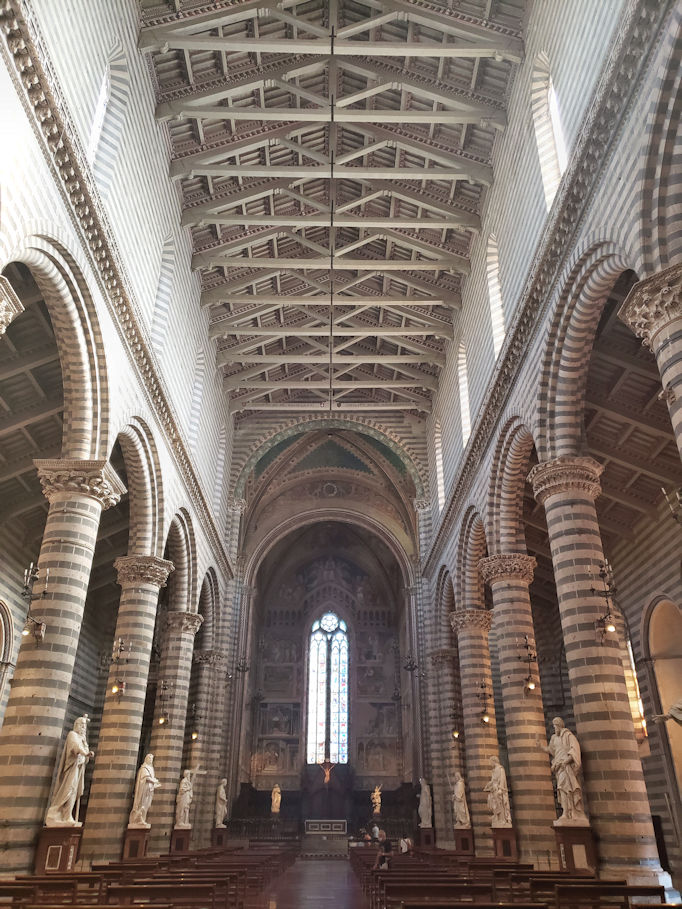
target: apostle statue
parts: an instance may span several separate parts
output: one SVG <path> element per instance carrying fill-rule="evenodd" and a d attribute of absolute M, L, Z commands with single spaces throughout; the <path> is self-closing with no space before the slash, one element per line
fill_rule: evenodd
<path fill-rule="evenodd" d="M 551 721 L 554 731 L 547 746 L 539 745 L 551 758 L 551 769 L 556 779 L 558 798 L 563 812 L 554 825 L 569 825 L 585 826 L 588 822 L 584 811 L 582 787 L 579 778 L 582 763 L 580 746 L 577 737 L 565 726 L 562 718 L 556 717 Z"/>
<path fill-rule="evenodd" d="M 490 758 L 490 763 L 492 770 L 491 778 L 484 788 L 488 795 L 488 808 L 491 814 L 491 827 L 496 828 L 512 827 L 510 807 L 506 777 L 506 773 L 497 756 L 493 754 Z"/>
<path fill-rule="evenodd" d="M 86 736 L 88 719 L 87 714 L 76 719 L 72 731 L 68 732 L 58 767 L 54 788 L 45 819 L 45 826 L 50 827 L 79 827 L 83 825 L 77 820 L 81 796 L 83 796 L 85 765 L 95 755 L 89 748 Z"/>
<path fill-rule="evenodd" d="M 682 696 L 675 703 L 670 706 L 667 713 L 656 715 L 652 717 L 653 721 L 657 723 L 664 723 L 671 719 L 677 724 L 682 726 Z"/>
<path fill-rule="evenodd" d="M 153 799 L 154 791 L 161 786 L 160 781 L 156 778 L 153 765 L 153 754 L 149 753 L 145 758 L 138 771 L 136 779 L 132 809 L 130 813 L 128 827 L 135 829 L 149 829 L 152 825 L 147 822 L 146 818 Z"/>
<path fill-rule="evenodd" d="M 432 801 L 430 787 L 426 779 L 420 778 L 419 813 L 419 828 L 432 828 Z"/>
<path fill-rule="evenodd" d="M 373 815 L 381 815 L 381 803 L 382 799 L 381 794 L 381 785 L 376 785 L 370 796 L 373 809 Z"/>
<path fill-rule="evenodd" d="M 190 811 L 194 796 L 193 789 L 193 778 L 198 774 L 205 774 L 207 771 L 200 771 L 199 768 L 192 770 L 188 768 L 184 770 L 183 775 L 180 781 L 176 798 L 175 828 L 180 829 L 191 829 L 190 816 Z"/>
<path fill-rule="evenodd" d="M 226 828 L 224 822 L 227 812 L 227 799 L 226 790 L 227 778 L 222 778 L 217 788 L 215 800 L 215 804 L 214 819 L 216 828 Z"/>
<path fill-rule="evenodd" d="M 469 829 L 471 825 L 470 815 L 467 803 L 465 782 L 460 772 L 456 772 L 452 795 L 453 821 L 453 825 L 455 829 Z"/>
<path fill-rule="evenodd" d="M 276 815 L 280 814 L 281 798 L 282 798 L 280 785 L 276 783 L 273 788 L 271 794 L 271 814 Z"/>

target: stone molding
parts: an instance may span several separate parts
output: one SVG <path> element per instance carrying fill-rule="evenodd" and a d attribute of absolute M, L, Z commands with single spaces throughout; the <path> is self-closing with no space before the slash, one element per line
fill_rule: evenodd
<path fill-rule="evenodd" d="M 535 558 L 527 554 L 499 554 L 483 558 L 477 564 L 485 583 L 490 585 L 499 580 L 511 580 L 524 582 L 528 584 L 532 582 L 537 563 Z"/>
<path fill-rule="evenodd" d="M 450 613 L 450 620 L 452 629 L 454 633 L 459 635 L 460 631 L 471 630 L 480 630 L 487 634 L 489 633 L 491 628 L 493 615 L 492 611 L 472 608 L 474 609 L 461 609 Z"/>
<path fill-rule="evenodd" d="M 202 614 L 183 611 L 171 611 L 167 613 L 167 627 L 171 632 L 196 634 L 202 625 L 204 620 Z"/>
<path fill-rule="evenodd" d="M 543 504 L 550 496 L 565 492 L 578 491 L 586 493 L 594 500 L 599 496 L 601 489 L 599 479 L 604 467 L 592 458 L 582 457 L 562 456 L 557 458 L 538 464 L 529 472 L 528 479 L 533 488 L 533 493 L 537 501 Z"/>
<path fill-rule="evenodd" d="M 651 348 L 655 346 L 655 337 L 659 331 L 674 321 L 682 319 L 682 265 L 676 264 L 641 281 L 634 285 L 618 312 L 618 316 L 642 341 L 644 346 Z"/>
<path fill-rule="evenodd" d="M 422 497 L 423 498 L 415 498 L 413 502 L 416 513 L 428 512 L 430 510 L 431 504 L 430 500 Z"/>
<path fill-rule="evenodd" d="M 217 560 L 228 579 L 233 576 L 233 570 L 211 506 L 205 496 L 160 372 L 137 306 L 128 289 L 129 282 L 110 222 L 92 176 L 86 153 L 78 137 L 78 131 L 71 119 L 38 24 L 29 7 L 16 0 L 3 0 L 0 4 L 0 29 L 7 42 L 0 47 L 36 135 L 44 143 L 43 150 L 55 176 L 55 188 L 60 189 L 77 231 L 84 239 L 84 251 L 89 251 L 93 272 L 99 277 L 105 301 L 130 359 L 139 374 L 146 394 L 157 416 L 175 461 Z"/>
<path fill-rule="evenodd" d="M 174 569 L 173 562 L 154 556 L 127 555 L 117 558 L 114 563 L 118 582 L 120 586 L 129 585 L 150 584 L 159 588 L 165 587 L 169 575 Z"/>
<path fill-rule="evenodd" d="M 193 654 L 193 662 L 200 665 L 206 665 L 212 668 L 218 667 L 219 668 L 226 662 L 227 656 L 223 652 L 214 650 L 195 650 Z"/>
<path fill-rule="evenodd" d="M 456 653 L 455 648 L 441 648 L 431 651 L 428 655 L 434 665 L 446 665 L 454 660 Z"/>
<path fill-rule="evenodd" d="M 9 324 L 20 314 L 24 311 L 24 307 L 7 278 L 0 274 L 0 338 L 4 335 Z"/>
<path fill-rule="evenodd" d="M 68 493 L 79 496 L 88 496 L 100 502 L 104 510 L 117 505 L 126 489 L 122 482 L 108 461 L 101 460 L 58 459 L 34 459 L 35 464 L 44 495 L 51 504 L 58 496 Z"/>
<path fill-rule="evenodd" d="M 228 497 L 227 507 L 230 512 L 234 514 L 243 515 L 247 508 L 247 503 L 246 498 Z"/>
<path fill-rule="evenodd" d="M 661 23 L 674 5 L 674 0 L 632 0 L 620 19 L 620 27 L 613 40 L 614 49 L 606 64 L 590 105 L 577 132 L 577 139 L 568 169 L 562 179 L 535 256 L 528 269 L 528 277 L 498 360 L 495 371 L 484 397 L 463 458 L 450 489 L 449 496 L 424 561 L 424 574 L 429 575 L 438 568 L 438 560 L 446 543 L 455 531 L 456 520 L 503 413 L 519 369 L 551 302 L 555 285 L 572 250 L 574 238 L 579 234 L 587 207 L 593 198 L 619 128 L 636 96 L 634 88 L 645 69 Z"/>

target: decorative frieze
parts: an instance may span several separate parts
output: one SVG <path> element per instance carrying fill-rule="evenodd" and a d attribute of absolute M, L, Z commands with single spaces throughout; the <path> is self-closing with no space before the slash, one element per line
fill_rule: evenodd
<path fill-rule="evenodd" d="M 428 655 L 433 664 L 437 666 L 450 664 L 454 659 L 457 651 L 453 648 L 440 648 L 430 652 Z"/>
<path fill-rule="evenodd" d="M 589 495 L 592 499 L 596 499 L 601 491 L 599 479 L 604 467 L 591 457 L 582 457 L 562 456 L 537 465 L 529 473 L 528 480 L 532 484 L 534 496 L 538 502 L 544 503 L 547 498 L 558 493 L 567 492 L 578 490 Z"/>
<path fill-rule="evenodd" d="M 2 337 L 10 323 L 24 310 L 23 306 L 7 278 L 0 274 L 0 337 Z"/>
<path fill-rule="evenodd" d="M 532 582 L 535 568 L 537 564 L 535 557 L 525 554 L 498 554 L 479 560 L 478 567 L 485 583 L 489 585 L 498 580 L 512 580 L 524 582 L 528 584 Z"/>
<path fill-rule="evenodd" d="M 450 613 L 450 620 L 452 629 L 455 634 L 459 634 L 462 630 L 481 630 L 487 635 L 491 629 L 493 615 L 491 611 L 480 609 L 461 609 Z"/>
<path fill-rule="evenodd" d="M 618 316 L 642 341 L 645 347 L 655 347 L 654 340 L 657 333 L 674 321 L 682 319 L 682 265 L 678 264 L 641 281 L 634 285 L 620 309 Z"/>
<path fill-rule="evenodd" d="M 160 588 L 165 587 L 169 574 L 175 569 L 172 562 L 153 556 L 128 555 L 117 558 L 114 563 L 119 585 L 140 584 L 150 584 Z"/>
<path fill-rule="evenodd" d="M 179 633 L 190 633 L 195 635 L 203 623 L 203 617 L 198 613 L 194 613 L 182 611 L 172 611 L 167 614 L 167 626 L 172 632 Z"/>
<path fill-rule="evenodd" d="M 100 502 L 104 510 L 117 505 L 126 489 L 121 480 L 108 461 L 100 460 L 56 459 L 35 459 L 34 461 L 45 497 L 51 502 L 57 497 L 66 492 L 81 496 L 88 496 Z"/>
<path fill-rule="evenodd" d="M 227 657 L 223 652 L 214 650 L 195 650 L 193 654 L 193 662 L 200 665 L 205 665 L 214 668 L 220 668 L 226 661 Z"/>

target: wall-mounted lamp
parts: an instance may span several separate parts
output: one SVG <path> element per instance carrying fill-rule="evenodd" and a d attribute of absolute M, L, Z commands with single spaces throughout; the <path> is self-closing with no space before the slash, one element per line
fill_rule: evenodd
<path fill-rule="evenodd" d="M 525 654 L 519 654 L 518 659 L 526 664 L 527 670 L 527 674 L 524 683 L 524 692 L 527 694 L 536 690 L 537 684 L 533 674 L 532 664 L 537 662 L 537 653 L 532 647 L 530 643 L 528 634 L 524 634 L 524 646 Z"/>
<path fill-rule="evenodd" d="M 612 604 L 615 599 L 616 589 L 613 578 L 612 569 L 607 559 L 600 566 L 599 575 L 602 581 L 604 587 L 603 591 L 597 591 L 593 586 L 591 589 L 593 595 L 603 597 L 606 601 L 606 613 L 595 621 L 595 630 L 602 645 L 607 634 L 614 634 L 616 631 L 616 627 L 612 613 Z"/>
<path fill-rule="evenodd" d="M 458 740 L 460 737 L 460 731 L 457 727 L 452 730 L 452 736 L 454 740 Z"/>
<path fill-rule="evenodd" d="M 480 691 L 477 696 L 482 702 L 482 708 L 480 718 L 482 725 L 489 725 L 491 718 L 488 708 L 488 688 L 486 680 L 484 678 L 479 685 Z"/>
<path fill-rule="evenodd" d="M 419 668 L 417 663 L 414 659 L 411 653 L 408 653 L 405 663 L 403 664 L 403 668 L 407 671 L 411 673 L 415 672 Z"/>
<path fill-rule="evenodd" d="M 250 669 L 250 665 L 245 656 L 241 656 L 237 662 L 235 668 L 237 672 L 242 673 L 247 673 Z"/>
<path fill-rule="evenodd" d="M 49 568 L 46 569 L 43 580 L 43 590 L 38 594 L 34 594 L 33 590 L 36 582 L 39 578 L 39 569 L 36 563 L 31 562 L 29 568 L 24 571 L 24 583 L 21 595 L 30 602 L 39 599 L 44 598 L 47 594 L 49 578 Z"/>
<path fill-rule="evenodd" d="M 112 663 L 127 662 L 128 660 L 128 656 L 132 651 L 132 644 L 129 642 L 126 643 L 123 638 L 119 637 L 113 642 L 111 661 Z"/>
<path fill-rule="evenodd" d="M 37 644 L 44 641 L 46 629 L 46 623 L 36 619 L 28 613 L 22 631 L 22 636 L 26 637 L 32 634 Z"/>
<path fill-rule="evenodd" d="M 125 693 L 127 685 L 126 680 L 116 679 L 113 683 L 110 690 L 112 694 L 121 698 Z"/>
<path fill-rule="evenodd" d="M 158 724 L 161 726 L 169 724 L 170 720 L 169 714 L 165 711 L 160 714 L 158 721 Z"/>
<path fill-rule="evenodd" d="M 160 709 L 158 720 L 158 725 L 162 726 L 170 724 L 170 714 L 167 705 L 168 694 L 170 686 L 165 680 L 160 680 L 158 683 L 158 705 Z"/>
<path fill-rule="evenodd" d="M 671 513 L 672 517 L 677 523 L 682 524 L 682 488 L 675 489 L 670 495 L 665 488 L 661 486 L 661 490 Z"/>

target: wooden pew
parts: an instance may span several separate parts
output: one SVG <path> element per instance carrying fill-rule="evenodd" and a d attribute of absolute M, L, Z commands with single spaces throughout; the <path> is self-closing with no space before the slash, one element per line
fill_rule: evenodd
<path fill-rule="evenodd" d="M 621 909 L 630 909 L 631 900 L 641 898 L 657 898 L 662 905 L 665 901 L 665 891 L 663 886 L 653 885 L 631 885 L 598 881 L 594 881 L 589 883 L 575 882 L 568 884 L 557 884 L 554 889 L 556 909 L 574 909 L 574 907 L 590 907 L 590 909 L 600 909 L 600 907 L 621 907 Z"/>
<path fill-rule="evenodd" d="M 432 881 L 426 878 L 418 881 L 394 883 L 387 880 L 382 887 L 382 901 L 381 906 L 387 909 L 396 909 L 404 902 L 430 899 L 432 903 L 443 899 L 467 904 L 492 903 L 492 889 L 490 885 L 485 883 L 481 884 L 468 882 L 462 883 Z"/>
<path fill-rule="evenodd" d="M 195 884 L 185 887 L 178 886 L 177 882 L 169 883 L 157 883 L 153 878 L 148 880 L 138 880 L 132 884 L 115 883 L 108 885 L 105 896 L 105 901 L 107 905 L 118 904 L 163 903 L 171 905 L 172 909 L 219 909 L 215 897 L 215 884 Z"/>

